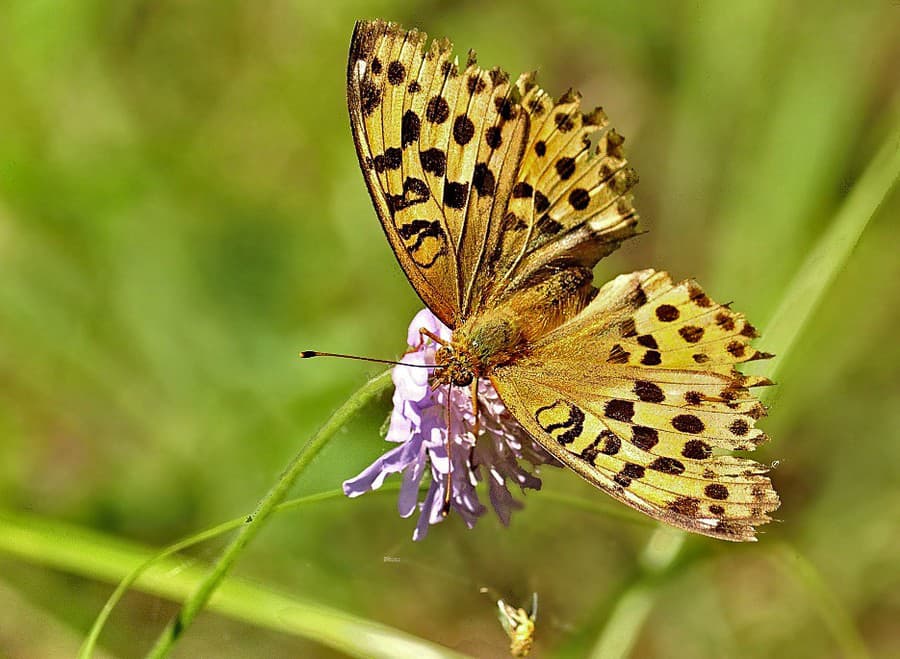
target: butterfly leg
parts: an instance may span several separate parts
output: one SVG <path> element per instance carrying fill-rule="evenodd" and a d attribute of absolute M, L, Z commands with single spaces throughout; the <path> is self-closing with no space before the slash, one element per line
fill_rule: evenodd
<path fill-rule="evenodd" d="M 419 329 L 420 339 L 424 336 L 429 338 L 438 344 L 445 347 L 449 345 L 447 341 L 444 340 L 437 335 L 427 329 L 423 327 Z"/>
<path fill-rule="evenodd" d="M 448 385 L 447 390 L 446 406 L 445 406 L 447 430 L 446 445 L 446 452 L 448 463 L 448 468 L 445 481 L 445 487 L 443 505 L 441 511 L 442 517 L 446 517 L 450 512 L 452 492 L 452 470 L 451 449 L 452 445 L 451 422 L 452 417 L 451 412 L 451 401 L 452 385 Z M 423 329 L 420 332 L 428 331 Z"/>
<path fill-rule="evenodd" d="M 480 421 L 478 399 L 477 395 L 478 391 L 478 378 L 474 378 L 472 382 L 470 392 L 474 417 L 475 418 L 473 430 L 473 438 L 476 442 L 480 433 Z"/>

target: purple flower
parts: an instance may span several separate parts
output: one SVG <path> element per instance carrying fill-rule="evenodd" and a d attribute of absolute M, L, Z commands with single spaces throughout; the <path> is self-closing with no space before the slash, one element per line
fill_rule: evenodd
<path fill-rule="evenodd" d="M 509 413 L 489 380 L 481 378 L 478 383 L 480 437 L 474 438 L 475 421 L 469 388 L 432 384 L 430 369 L 395 366 L 392 375 L 395 386 L 394 404 L 386 440 L 400 444 L 385 453 L 357 476 L 342 483 L 344 493 L 351 498 L 379 488 L 389 474 L 401 473 L 403 478 L 398 503 L 400 516 L 407 517 L 420 509 L 420 516 L 413 537 L 414 541 L 424 538 L 430 525 L 442 522 L 448 469 L 451 483 L 450 504 L 470 529 L 486 509 L 477 496 L 476 485 L 486 479 L 489 502 L 503 524 L 508 525 L 512 510 L 522 507 L 509 490 L 508 483 L 517 484 L 520 489 L 540 489 L 541 481 L 533 472 L 541 464 L 557 465 L 556 460 L 534 441 Z M 436 342 L 420 335 L 419 328 L 425 328 L 444 340 L 450 341 L 451 331 L 427 309 L 419 312 L 409 325 L 408 342 L 410 349 L 400 361 L 410 364 L 435 364 Z M 430 476 L 430 484 L 423 500 L 419 501 L 420 485 L 427 472 Z M 448 393 L 450 397 L 449 431 L 451 444 L 450 460 L 447 455 L 448 418 L 446 413 Z M 532 471 L 522 465 L 525 460 Z"/>

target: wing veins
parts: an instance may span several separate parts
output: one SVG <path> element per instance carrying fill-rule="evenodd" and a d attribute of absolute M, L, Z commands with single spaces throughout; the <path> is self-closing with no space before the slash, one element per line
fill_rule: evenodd
<path fill-rule="evenodd" d="M 471 303 L 471 298 L 478 275 L 481 271 L 487 250 L 488 241 L 491 237 L 490 224 L 493 217 L 494 209 L 497 199 L 496 193 L 492 198 L 487 220 L 488 230 L 484 233 L 478 257 L 467 287 L 463 309 L 468 313 Z M 499 174 L 503 172 L 509 160 L 512 149 L 508 144 L 496 179 L 499 184 L 500 178 Z M 529 138 L 527 134 L 522 141 L 522 146 L 515 158 L 520 163 Z M 493 126 L 498 127 L 512 120 L 503 120 L 502 113 L 498 112 Z M 510 83 L 504 97 L 504 102 L 508 102 L 515 86 Z M 517 122 L 522 120 L 524 109 L 514 118 Z M 502 240 L 502 234 L 498 231 L 494 237 L 498 240 Z M 512 133 L 516 131 L 514 125 Z M 492 153 L 497 150 L 492 148 Z"/>
<path fill-rule="evenodd" d="M 537 223 L 535 216 L 535 210 L 534 206 L 539 183 L 549 169 L 551 163 L 556 156 L 565 150 L 579 134 L 576 130 L 555 152 L 551 158 L 549 154 L 545 157 L 547 161 L 539 175 L 535 177 L 533 186 L 536 193 L 532 195 L 531 202 L 531 210 L 527 235 L 522 247 L 516 258 L 504 274 L 502 281 L 507 282 L 512 281 L 512 277 L 523 260 L 526 254 L 530 253 L 529 246 L 531 243 Z M 550 137 L 559 132 L 559 128 L 555 127 L 544 140 L 548 141 Z M 550 112 L 545 119 L 544 126 L 549 118 Z M 574 110 L 568 115 L 570 116 L 578 110 Z M 537 131 L 534 136 L 541 135 Z M 555 238 L 552 242 L 554 242 L 559 238 Z M 546 212 L 549 212 L 549 207 Z"/>

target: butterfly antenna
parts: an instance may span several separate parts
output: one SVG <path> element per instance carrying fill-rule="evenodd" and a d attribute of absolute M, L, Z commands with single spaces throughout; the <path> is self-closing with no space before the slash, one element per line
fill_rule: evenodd
<path fill-rule="evenodd" d="M 405 366 L 416 368 L 434 368 L 436 369 L 445 368 L 445 365 L 431 364 L 411 364 L 398 361 L 373 358 L 343 354 L 308 350 L 304 350 L 298 354 L 303 359 L 315 357 L 334 357 L 362 361 L 386 364 Z"/>

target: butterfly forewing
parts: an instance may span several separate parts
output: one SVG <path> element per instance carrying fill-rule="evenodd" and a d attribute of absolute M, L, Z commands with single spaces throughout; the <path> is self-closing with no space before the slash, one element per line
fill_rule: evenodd
<path fill-rule="evenodd" d="M 381 222 L 406 274 L 427 305 L 452 328 L 549 272 L 571 267 L 589 268 L 633 234 L 637 219 L 627 193 L 636 180 L 623 157 L 620 137 L 608 130 L 593 148 L 590 135 L 607 130 L 605 116 L 599 109 L 583 116 L 578 95 L 570 92 L 554 103 L 526 74 L 513 86 L 504 71 L 480 69 L 472 54 L 463 68 L 452 55 L 450 43 L 443 39 L 427 44 L 425 34 L 381 21 L 357 23 L 348 64 L 348 104 L 360 161 Z"/>

